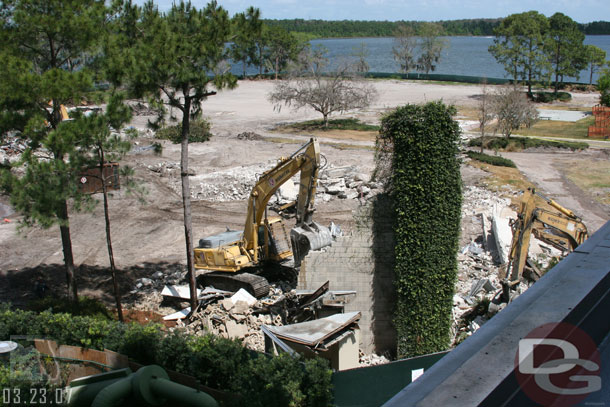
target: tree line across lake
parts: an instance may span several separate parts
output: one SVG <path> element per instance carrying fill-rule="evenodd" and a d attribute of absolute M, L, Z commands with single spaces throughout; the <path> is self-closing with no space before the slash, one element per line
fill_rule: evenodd
<path fill-rule="evenodd" d="M 301 33 L 314 38 L 361 37 L 393 37 L 399 25 L 406 25 L 413 28 L 417 34 L 424 28 L 424 22 L 416 21 L 356 21 L 348 20 L 336 21 L 293 19 L 274 20 L 270 19 L 263 19 L 264 24 L 274 27 L 280 27 L 287 31 L 295 33 Z M 503 19 L 469 19 L 438 21 L 437 23 L 442 26 L 447 36 L 494 36 L 494 31 L 500 24 Z M 586 35 L 610 35 L 610 21 L 596 21 L 587 23 L 577 23 L 579 30 Z"/>

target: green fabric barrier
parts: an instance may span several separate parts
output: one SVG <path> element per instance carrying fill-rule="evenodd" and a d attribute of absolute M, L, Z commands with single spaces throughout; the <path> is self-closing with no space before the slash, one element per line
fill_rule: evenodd
<path fill-rule="evenodd" d="M 334 402 L 336 407 L 377 407 L 386 402 L 411 382 L 413 371 L 420 369 L 427 370 L 449 352 L 447 351 L 392 362 L 387 364 L 335 372 L 332 377 Z"/>

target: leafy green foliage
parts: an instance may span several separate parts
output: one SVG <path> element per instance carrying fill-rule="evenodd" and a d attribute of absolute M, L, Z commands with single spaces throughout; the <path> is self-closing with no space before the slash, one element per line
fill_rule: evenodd
<path fill-rule="evenodd" d="M 533 100 L 538 103 L 550 103 L 556 100 L 564 102 L 569 102 L 572 98 L 571 93 L 559 91 L 555 93 L 551 92 L 535 92 L 533 95 Z"/>
<path fill-rule="evenodd" d="M 511 15 L 502 20 L 500 24 L 494 31 L 496 37 L 493 44 L 489 47 L 489 51 L 496 60 L 505 67 L 505 71 L 516 81 L 521 80 L 527 83 L 528 89 L 528 94 L 531 94 L 531 88 L 534 80 L 545 79 L 550 65 L 544 49 L 545 40 L 549 27 L 548 19 L 536 11 L 530 11 Z"/>
<path fill-rule="evenodd" d="M 295 359 L 286 355 L 271 357 L 248 350 L 238 342 L 211 335 L 199 336 L 189 336 L 178 330 L 171 333 L 164 333 L 160 325 L 123 324 L 115 321 L 53 313 L 46 311 L 39 314 L 27 311 L 11 310 L 7 305 L 0 305 L 0 337 L 8 338 L 12 335 L 26 335 L 47 337 L 63 344 L 81 346 L 102 350 L 109 349 L 125 354 L 142 364 L 154 364 L 196 377 L 204 385 L 228 392 L 236 397 L 226 401 L 224 405 L 233 406 L 331 406 L 331 372 L 326 361 L 318 359 L 310 360 Z M 0 369 L 0 385 L 4 379 L 4 371 Z"/>
<path fill-rule="evenodd" d="M 482 153 L 471 151 L 469 151 L 465 154 L 472 159 L 493 165 L 498 166 L 503 166 L 507 167 L 516 168 L 515 163 L 511 160 L 498 156 L 492 156 Z"/>
<path fill-rule="evenodd" d="M 97 51 L 107 11 L 104 0 L 7 0 L 0 5 L 1 18 L 0 41 L 3 45 L 0 59 L 3 69 L 0 78 L 0 131 L 13 131 L 27 141 L 28 147 L 19 161 L 12 166 L 20 170 L 2 170 L 2 187 L 10 196 L 12 205 L 24 215 L 24 224 L 28 226 L 36 224 L 46 228 L 58 224 L 60 228 L 69 291 L 74 300 L 77 296 L 77 289 L 73 277 L 74 270 L 67 201 L 74 202 L 73 208 L 80 209 L 87 200 L 78 190 L 76 176 L 85 159 L 79 147 L 85 135 L 75 126 L 62 120 L 61 107 L 73 101 L 80 101 L 94 83 L 90 63 Z"/>
<path fill-rule="evenodd" d="M 604 106 L 610 107 L 610 68 L 603 69 L 603 71 L 598 80 L 598 89 L 600 92 L 600 104 Z"/>
<path fill-rule="evenodd" d="M 201 118 L 190 123 L 188 139 L 189 143 L 202 142 L 208 141 L 212 135 L 210 131 L 211 125 L 207 120 Z M 182 125 L 175 125 L 162 128 L 156 132 L 155 138 L 169 140 L 176 144 L 181 143 L 182 133 Z"/>
<path fill-rule="evenodd" d="M 606 64 L 606 51 L 599 48 L 599 47 L 592 45 L 585 45 L 586 62 L 589 66 L 590 75 L 589 79 L 589 83 L 591 86 L 593 79 L 593 74 L 596 72 Z"/>
<path fill-rule="evenodd" d="M 551 72 L 555 75 L 554 82 L 554 90 L 557 91 L 563 82 L 563 77 L 574 77 L 578 78 L 581 70 L 587 66 L 587 56 L 586 49 L 583 43 L 585 37 L 584 33 L 579 30 L 578 24 L 569 17 L 559 12 L 552 15 L 549 19 L 549 31 L 544 44 L 546 54 L 552 66 Z"/>
<path fill-rule="evenodd" d="M 432 102 L 422 106 L 408 105 L 398 108 L 383 118 L 378 143 L 379 150 L 392 150 L 392 195 L 397 218 L 395 229 L 396 247 L 395 285 L 397 293 L 397 301 L 394 321 L 398 336 L 398 353 L 399 357 L 420 355 L 444 350 L 448 347 L 453 293 L 457 270 L 456 257 L 460 230 L 461 190 L 457 143 L 460 133 L 459 125 L 451 118 L 456 112 L 455 107 L 449 107 L 440 102 Z"/>
<path fill-rule="evenodd" d="M 347 118 L 345 119 L 332 119 L 328 121 L 328 126 L 325 126 L 325 122 L 322 120 L 313 120 L 297 123 L 293 123 L 287 126 L 293 129 L 309 131 L 314 130 L 320 130 L 324 131 L 329 130 L 345 130 L 368 131 L 378 131 L 380 126 L 366 124 L 361 122 L 355 118 Z"/>
<path fill-rule="evenodd" d="M 484 143 L 484 148 L 494 150 L 517 151 L 524 150 L 530 148 L 553 148 L 568 149 L 573 151 L 586 149 L 590 146 L 584 142 L 573 142 L 546 140 L 526 137 L 510 138 L 491 137 L 486 139 Z M 469 140 L 468 145 L 472 147 L 481 147 L 481 139 L 479 138 Z"/>

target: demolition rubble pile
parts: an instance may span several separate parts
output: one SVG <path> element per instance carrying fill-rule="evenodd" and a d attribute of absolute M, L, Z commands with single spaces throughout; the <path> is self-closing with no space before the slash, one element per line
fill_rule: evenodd
<path fill-rule="evenodd" d="M 275 165 L 275 161 L 270 161 L 265 164 L 259 164 L 235 167 L 211 172 L 201 175 L 192 175 L 191 180 L 191 199 L 196 200 L 203 200 L 215 202 L 224 202 L 248 199 L 249 195 L 261 174 Z M 381 184 L 370 180 L 369 175 L 360 172 L 356 166 L 335 167 L 330 165 L 320 171 L 317 192 L 317 199 L 326 202 L 336 199 L 355 199 L 366 200 L 381 192 Z M 147 165 L 149 170 L 169 179 L 169 185 L 177 193 L 181 193 L 180 166 L 178 162 L 162 162 L 155 165 Z M 272 199 L 270 203 L 281 205 L 294 201 L 298 194 L 298 175 L 283 185 Z"/>
<path fill-rule="evenodd" d="M 512 235 L 509 221 L 518 215 L 510 207 L 511 201 L 507 192 L 499 194 L 477 186 L 465 186 L 463 193 L 462 218 L 462 234 L 470 237 L 470 242 L 464 245 L 458 254 L 458 273 L 453 300 L 452 333 L 457 343 L 473 333 L 499 309 L 489 313 L 485 307 L 477 308 L 477 305 L 492 299 L 501 289 L 500 278 L 506 266 Z M 550 260 L 561 255 L 559 251 L 532 236 L 529 253 L 543 267 L 548 266 Z M 519 284 L 518 292 L 524 292 L 529 286 L 523 282 Z M 516 199 L 519 193 L 514 193 Z M 506 305 L 502 304 L 500 310 Z"/>
<path fill-rule="evenodd" d="M 263 325 L 268 328 L 290 326 L 301 322 L 317 320 L 317 319 L 342 313 L 345 305 L 356 293 L 352 291 L 330 291 L 328 282 L 314 292 L 293 290 L 281 283 L 272 285 L 269 293 L 266 297 L 257 299 L 242 289 L 234 293 L 209 287 L 198 290 L 199 305 L 194 313 L 190 313 L 190 307 L 171 313 L 163 318 L 167 322 L 173 321 L 176 327 L 181 328 L 194 335 L 204 335 L 209 333 L 226 338 L 240 340 L 247 348 L 257 351 L 266 352 Z M 161 293 L 167 302 L 173 302 L 179 307 L 184 305 L 189 296 L 188 286 L 165 285 Z M 363 358 L 363 363 L 372 364 L 382 363 L 383 359 L 370 355 Z"/>

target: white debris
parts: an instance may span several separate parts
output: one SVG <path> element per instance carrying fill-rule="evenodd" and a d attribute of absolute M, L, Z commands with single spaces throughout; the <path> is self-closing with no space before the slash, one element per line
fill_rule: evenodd
<path fill-rule="evenodd" d="M 242 288 L 238 291 L 231 297 L 230 298 L 231 302 L 235 305 L 240 301 L 241 301 L 245 302 L 248 306 L 252 306 L 257 303 L 257 299 L 254 297 L 252 295 Z"/>

